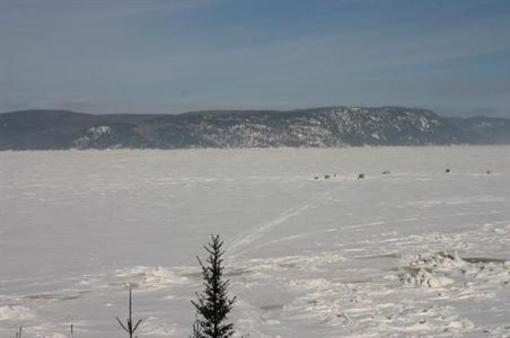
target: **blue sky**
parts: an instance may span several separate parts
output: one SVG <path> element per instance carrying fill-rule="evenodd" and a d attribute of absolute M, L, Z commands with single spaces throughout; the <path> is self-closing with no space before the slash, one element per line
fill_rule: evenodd
<path fill-rule="evenodd" d="M 30 108 L 61 108 L 100 113 L 174 113 L 193 110 L 222 108 L 267 109 L 286 109 L 335 105 L 401 105 L 430 108 L 443 114 L 456 115 L 486 114 L 510 117 L 510 1 L 503 0 L 0 0 L 0 111 Z"/>

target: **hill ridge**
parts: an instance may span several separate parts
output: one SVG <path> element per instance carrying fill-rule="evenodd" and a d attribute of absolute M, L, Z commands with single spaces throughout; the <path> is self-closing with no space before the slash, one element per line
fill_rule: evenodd
<path fill-rule="evenodd" d="M 452 118 L 442 117 L 427 109 L 392 106 L 373 107 L 351 106 L 330 106 L 290 110 L 213 110 L 193 111 L 176 114 L 92 114 L 60 109 L 32 109 L 9 112 L 0 114 L 0 150 L 146 148 L 174 149 L 179 148 L 207 148 L 300 147 L 331 147 L 377 145 L 510 144 L 510 120 L 502 118 L 477 117 L 465 118 Z"/>

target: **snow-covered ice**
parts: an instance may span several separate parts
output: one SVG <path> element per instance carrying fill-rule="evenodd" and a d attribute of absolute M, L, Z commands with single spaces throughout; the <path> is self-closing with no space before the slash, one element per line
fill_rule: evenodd
<path fill-rule="evenodd" d="M 226 245 L 227 276 L 232 282 L 231 292 L 239 297 L 231 316 L 241 336 L 267 337 L 510 337 L 510 152 L 509 146 L 459 147 L 394 147 L 327 149 L 204 150 L 131 150 L 39 152 L 0 152 L 0 337 L 14 336 L 15 328 L 23 325 L 23 337 L 66 337 L 70 323 L 74 323 L 76 338 L 123 337 L 113 318 L 126 316 L 128 284 L 134 288 L 135 317 L 144 319 L 138 337 L 186 337 L 190 332 L 194 312 L 190 302 L 202 282 L 195 256 L 204 254 L 202 248 L 211 233 L 221 233 Z M 358 180 L 358 173 L 365 173 L 365 179 Z"/>

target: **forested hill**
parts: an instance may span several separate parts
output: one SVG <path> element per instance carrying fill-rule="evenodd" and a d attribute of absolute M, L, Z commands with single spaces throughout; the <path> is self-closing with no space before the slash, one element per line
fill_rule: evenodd
<path fill-rule="evenodd" d="M 118 114 L 114 115 L 87 114 L 61 110 L 27 110 L 0 114 L 0 150 L 147 148 L 159 148 L 163 149 L 212 147 L 217 148 L 285 147 L 332 147 L 374 145 L 510 144 L 510 119 L 480 117 L 470 118 L 443 118 L 428 110 L 399 107 L 350 107 L 338 106 L 286 111 L 203 111 L 171 115 Z"/>

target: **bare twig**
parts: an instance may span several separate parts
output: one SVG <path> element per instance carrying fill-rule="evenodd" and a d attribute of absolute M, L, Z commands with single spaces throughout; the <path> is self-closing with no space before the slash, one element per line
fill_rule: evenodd
<path fill-rule="evenodd" d="M 132 312 L 132 290 L 130 286 L 129 291 L 129 310 L 128 317 L 125 324 L 117 316 L 116 319 L 117 321 L 123 330 L 127 332 L 129 334 L 129 338 L 133 338 L 133 335 L 141 323 L 142 322 L 141 318 L 135 325 L 133 325 Z"/>
<path fill-rule="evenodd" d="M 15 337 L 18 338 L 22 338 L 22 326 L 20 326 L 18 331 L 16 333 Z"/>

